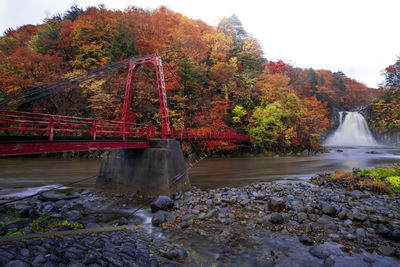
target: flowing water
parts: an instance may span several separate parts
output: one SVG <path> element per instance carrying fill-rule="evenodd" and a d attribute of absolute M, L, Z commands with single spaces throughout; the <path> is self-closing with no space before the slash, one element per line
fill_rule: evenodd
<path fill-rule="evenodd" d="M 195 168 L 191 169 L 189 174 L 192 185 L 204 188 L 214 188 L 228 186 L 234 186 L 263 181 L 281 181 L 306 180 L 316 173 L 340 169 L 349 170 L 353 168 L 364 168 L 395 163 L 400 163 L 400 148 L 386 147 L 348 147 L 346 148 L 331 148 L 329 153 L 325 153 L 313 156 L 287 157 L 274 158 L 268 157 L 238 158 L 214 158 L 201 161 Z M 10 195 L 21 196 L 32 194 L 39 191 L 69 183 L 98 173 L 100 165 L 100 160 L 88 159 L 57 159 L 35 158 L 27 158 L 23 159 L 0 159 L 0 196 Z M 79 184 L 73 186 L 75 187 L 92 188 L 96 179 Z"/>
<path fill-rule="evenodd" d="M 377 146 L 378 144 L 372 135 L 364 118 L 360 113 L 356 112 L 339 112 L 339 126 L 337 130 L 330 136 L 329 136 L 325 142 L 325 146 Z M 342 118 L 344 114 L 344 119 Z"/>

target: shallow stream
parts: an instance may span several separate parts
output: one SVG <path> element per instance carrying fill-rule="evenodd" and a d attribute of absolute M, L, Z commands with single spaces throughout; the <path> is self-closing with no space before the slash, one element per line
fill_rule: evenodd
<path fill-rule="evenodd" d="M 331 172 L 338 169 L 349 170 L 353 168 L 366 168 L 389 164 L 400 163 L 400 147 L 380 147 L 336 148 L 330 147 L 329 152 L 311 156 L 283 157 L 276 158 L 268 157 L 234 158 L 213 158 L 204 160 L 191 170 L 189 174 L 192 185 L 205 189 L 229 186 L 237 186 L 251 183 L 269 181 L 281 181 L 306 180 L 320 172 Z M 40 158 L 26 158 L 22 159 L 12 158 L 0 158 L 0 196 L 23 196 L 32 194 L 42 190 L 66 184 L 98 173 L 101 161 L 94 159 L 62 159 Z M 75 185 L 73 187 L 91 188 L 95 184 L 95 179 Z"/>

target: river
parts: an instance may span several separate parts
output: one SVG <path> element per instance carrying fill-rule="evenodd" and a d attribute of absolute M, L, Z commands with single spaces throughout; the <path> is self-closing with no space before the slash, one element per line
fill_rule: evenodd
<path fill-rule="evenodd" d="M 329 152 L 313 156 L 281 157 L 277 158 L 265 157 L 235 158 L 215 158 L 203 160 L 188 173 L 192 184 L 203 189 L 233 186 L 265 181 L 279 181 L 284 182 L 291 181 L 306 180 L 315 174 L 321 172 L 331 172 L 338 169 L 347 170 L 354 168 L 366 168 L 396 163 L 400 163 L 400 147 L 362 147 L 354 148 L 349 147 L 345 148 L 329 148 Z M 0 196 L 5 197 L 22 196 L 29 195 L 47 189 L 65 184 L 97 174 L 100 166 L 100 160 L 92 159 L 64 159 L 42 158 L 1 158 L 0 163 Z M 95 183 L 95 179 L 73 186 L 87 188 L 92 188 Z"/>

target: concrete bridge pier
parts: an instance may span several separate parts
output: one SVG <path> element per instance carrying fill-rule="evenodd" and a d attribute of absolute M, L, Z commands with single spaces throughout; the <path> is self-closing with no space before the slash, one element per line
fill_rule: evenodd
<path fill-rule="evenodd" d="M 124 193 L 132 193 L 136 192 L 148 196 L 154 196 L 158 194 L 170 195 L 174 192 L 179 191 L 183 192 L 190 189 L 190 181 L 187 173 L 177 182 L 170 187 L 169 186 L 176 176 L 185 172 L 186 168 L 182 153 L 181 147 L 178 141 L 170 139 L 153 139 L 149 141 L 150 148 L 138 149 L 131 149 L 111 150 L 102 160 L 99 175 L 96 182 L 96 190 Z"/>

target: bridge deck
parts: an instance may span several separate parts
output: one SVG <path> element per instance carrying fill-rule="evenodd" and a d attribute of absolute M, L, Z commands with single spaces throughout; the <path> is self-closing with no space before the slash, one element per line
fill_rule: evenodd
<path fill-rule="evenodd" d="M 86 151 L 97 150 L 119 149 L 138 148 L 148 148 L 150 144 L 146 141 L 94 141 L 75 141 L 57 140 L 51 141 L 27 141 L 9 142 L 5 143 L 0 141 L 0 156 L 12 155 L 35 154 L 43 153 L 66 152 Z"/>

